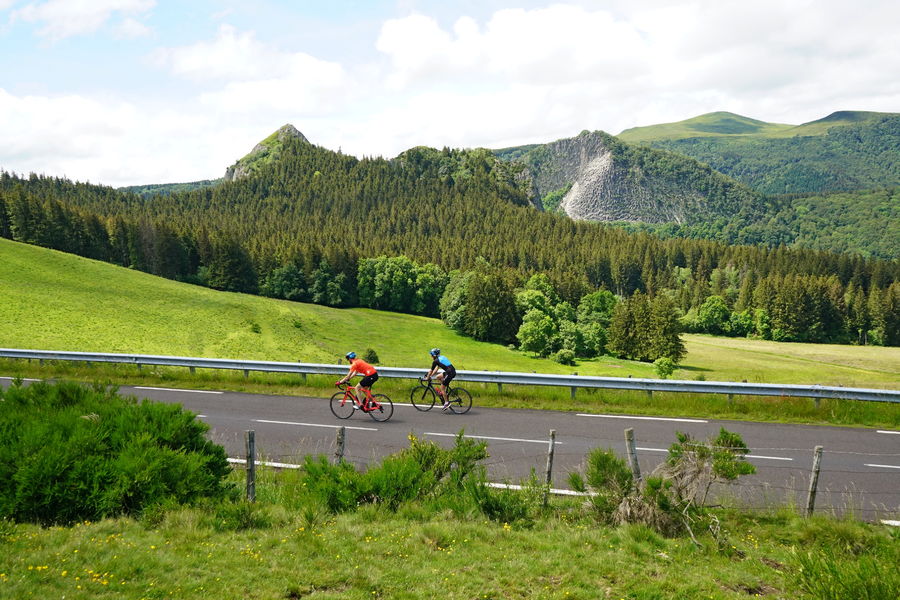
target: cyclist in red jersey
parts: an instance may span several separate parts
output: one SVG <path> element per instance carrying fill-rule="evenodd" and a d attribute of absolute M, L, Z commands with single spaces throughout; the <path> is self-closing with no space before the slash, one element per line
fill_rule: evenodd
<path fill-rule="evenodd" d="M 358 374 L 364 376 L 355 388 L 357 397 L 361 406 L 366 410 L 368 406 L 366 399 L 366 394 L 362 390 L 370 390 L 372 385 L 379 377 L 377 371 L 373 366 L 358 358 L 355 352 L 349 352 L 345 356 L 350 363 L 350 369 L 347 375 L 335 383 L 341 384 L 345 383 Z"/>

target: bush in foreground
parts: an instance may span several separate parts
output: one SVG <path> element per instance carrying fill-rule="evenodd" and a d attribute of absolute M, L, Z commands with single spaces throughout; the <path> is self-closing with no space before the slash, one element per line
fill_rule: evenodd
<path fill-rule="evenodd" d="M 49 384 L 40 382 L 26 387 L 18 383 L 5 391 L 0 390 L 0 518 L 44 524 L 64 524 L 125 514 L 133 515 L 154 504 L 191 502 L 204 497 L 221 497 L 229 492 L 224 480 L 230 470 L 224 449 L 203 437 L 208 427 L 179 406 L 147 402 L 121 397 L 113 390 L 67 383 Z"/>

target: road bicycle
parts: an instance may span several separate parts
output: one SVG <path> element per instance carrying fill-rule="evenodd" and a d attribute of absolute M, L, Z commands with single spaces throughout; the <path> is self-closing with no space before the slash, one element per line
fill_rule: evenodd
<path fill-rule="evenodd" d="M 364 388 L 365 400 L 361 404 L 356 395 L 354 386 L 344 383 L 336 382 L 335 384 L 341 391 L 334 394 L 330 400 L 330 410 L 338 419 L 349 419 L 357 410 L 366 413 L 374 420 L 381 422 L 389 420 L 393 414 L 393 404 L 390 398 L 383 394 L 372 394 L 370 389 Z"/>
<path fill-rule="evenodd" d="M 429 411 L 435 404 L 440 395 L 434 386 L 433 380 L 423 377 L 419 379 L 419 385 L 415 387 L 411 390 L 410 397 L 411 402 L 416 409 L 422 411 Z M 472 399 L 471 395 L 467 390 L 457 387 L 449 387 L 448 391 L 449 403 L 449 410 L 456 414 L 465 414 L 471 409 L 472 403 Z"/>

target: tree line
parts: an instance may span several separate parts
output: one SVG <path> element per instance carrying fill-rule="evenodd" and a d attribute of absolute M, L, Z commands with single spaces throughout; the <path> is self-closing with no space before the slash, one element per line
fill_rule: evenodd
<path fill-rule="evenodd" d="M 529 191 L 515 186 L 510 171 L 488 153 L 428 149 L 393 160 L 357 159 L 306 144 L 288 143 L 281 158 L 250 178 L 213 187 L 147 198 L 109 188 L 54 178 L 0 173 L 0 235 L 208 287 L 342 307 L 361 306 L 442 317 L 451 325 L 479 339 L 518 344 L 545 356 L 566 349 L 584 354 L 601 346 L 588 318 L 578 319 L 583 298 L 604 290 L 637 315 L 633 327 L 646 327 L 651 303 L 670 305 L 685 327 L 706 330 L 692 324 L 710 296 L 720 296 L 737 324 L 752 315 L 753 327 L 723 326 L 720 333 L 815 341 L 894 344 L 900 262 L 813 250 L 727 245 L 707 240 L 665 239 L 540 212 L 529 205 Z M 546 310 L 517 297 L 534 275 L 541 275 L 553 287 Z M 604 350 L 651 361 L 658 351 L 639 351 L 612 344 L 610 312 Z M 815 312 L 783 310 L 793 299 L 783 295 L 789 287 L 811 305 L 832 307 Z M 777 290 L 775 297 L 754 293 L 759 286 Z M 551 341 L 541 347 L 539 330 Z"/>

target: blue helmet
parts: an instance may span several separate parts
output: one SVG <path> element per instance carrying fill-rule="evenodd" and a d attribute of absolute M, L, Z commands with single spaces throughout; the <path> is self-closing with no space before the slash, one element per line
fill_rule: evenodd
<path fill-rule="evenodd" d="M 440 355 L 440 349 L 438 348 L 432 348 L 430 351 L 430 355 L 434 357 Z"/>
<path fill-rule="evenodd" d="M 351 351 L 352 352 L 349 352 L 345 355 L 348 360 L 352 360 L 356 358 L 356 353 Z"/>

